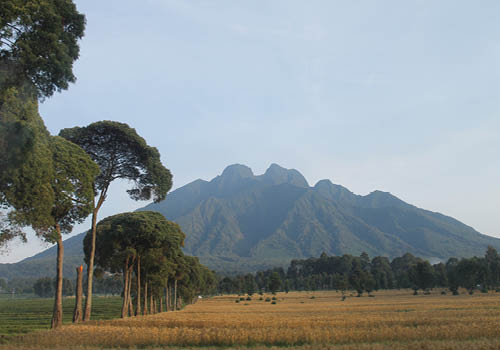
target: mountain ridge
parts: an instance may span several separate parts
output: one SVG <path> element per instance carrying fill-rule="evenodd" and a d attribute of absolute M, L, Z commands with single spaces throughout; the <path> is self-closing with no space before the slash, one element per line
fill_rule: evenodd
<path fill-rule="evenodd" d="M 173 191 L 163 202 L 148 205 L 138 210 L 151 210 L 160 212 L 168 219 L 179 223 L 186 235 L 184 250 L 186 254 L 199 256 L 200 260 L 211 268 L 220 271 L 253 271 L 264 268 L 287 265 L 290 260 L 318 256 L 323 252 L 332 255 L 352 254 L 358 255 L 365 251 L 371 256 L 381 255 L 393 258 L 409 252 L 426 259 L 443 261 L 450 257 L 467 257 L 484 254 L 488 244 L 500 250 L 500 239 L 481 234 L 472 228 L 449 216 L 419 208 L 403 201 L 390 193 L 376 190 L 364 196 L 355 194 L 348 189 L 327 179 L 318 181 L 314 186 L 310 186 L 304 176 L 295 169 L 286 169 L 274 163 L 262 174 L 257 176 L 247 165 L 233 164 L 225 168 L 223 172 L 209 181 L 198 179 Z M 83 233 L 65 241 L 66 256 L 78 256 L 83 259 L 81 247 Z M 55 254 L 55 247 L 22 261 L 23 264 L 36 263 L 37 259 L 46 259 Z M 5 269 L 0 263 L 0 278 Z"/>

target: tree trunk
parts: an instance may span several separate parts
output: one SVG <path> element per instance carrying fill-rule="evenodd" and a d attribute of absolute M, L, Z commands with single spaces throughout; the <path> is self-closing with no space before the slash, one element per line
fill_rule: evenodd
<path fill-rule="evenodd" d="M 170 311 L 169 306 L 170 308 L 170 299 L 169 295 L 170 293 L 170 289 L 168 285 L 168 279 L 167 282 L 167 286 L 165 288 L 165 311 Z"/>
<path fill-rule="evenodd" d="M 122 318 L 125 318 L 127 314 L 128 300 L 127 301 L 128 295 L 128 285 L 129 287 L 128 278 L 129 277 L 128 270 L 129 258 L 128 255 L 124 264 L 123 271 L 124 284 L 123 289 L 123 299 L 121 315 Z"/>
<path fill-rule="evenodd" d="M 148 284 L 146 280 L 144 290 L 144 302 L 143 315 L 147 315 L 148 313 Z"/>
<path fill-rule="evenodd" d="M 137 259 L 137 275 L 136 273 L 137 279 L 137 295 L 136 312 L 136 316 L 139 316 L 141 313 L 141 288 L 140 263 L 140 257 L 138 254 Z"/>
<path fill-rule="evenodd" d="M 88 266 L 87 271 L 87 286 L 85 308 L 83 319 L 83 321 L 88 321 L 91 317 L 93 279 L 94 261 L 95 255 L 96 235 L 97 215 L 100 208 L 105 199 L 107 188 L 102 191 L 97 204 L 94 208 L 92 215 L 92 223 L 91 227 L 92 235 L 91 248 Z"/>
<path fill-rule="evenodd" d="M 61 232 L 59 224 L 56 224 L 55 227 L 57 235 L 57 259 L 56 282 L 56 290 L 52 321 L 51 322 L 51 328 L 57 328 L 62 326 L 62 318 L 63 314 L 62 305 L 62 297 L 63 275 L 63 262 L 64 250 Z"/>
<path fill-rule="evenodd" d="M 168 279 L 166 283 L 165 294 L 165 306 L 166 306 L 165 308 L 168 313 L 169 309 L 169 288 Z"/>
<path fill-rule="evenodd" d="M 177 279 L 175 279 L 174 282 L 174 311 L 177 311 Z"/>
<path fill-rule="evenodd" d="M 162 313 L 163 311 L 163 297 L 160 292 L 159 301 L 159 312 Z"/>
<path fill-rule="evenodd" d="M 129 316 L 133 316 L 134 314 L 133 305 L 131 295 L 132 282 L 133 264 L 129 267 L 129 277 L 128 298 L 128 314 Z"/>
<path fill-rule="evenodd" d="M 151 289 L 150 298 L 150 314 L 155 314 L 155 310 L 154 301 L 153 292 Z"/>
<path fill-rule="evenodd" d="M 73 315 L 73 323 L 78 323 L 81 321 L 82 317 L 82 301 L 83 287 L 82 283 L 83 275 L 83 267 L 81 264 L 80 266 L 76 268 L 77 276 L 76 284 L 75 303 L 75 307 Z"/>

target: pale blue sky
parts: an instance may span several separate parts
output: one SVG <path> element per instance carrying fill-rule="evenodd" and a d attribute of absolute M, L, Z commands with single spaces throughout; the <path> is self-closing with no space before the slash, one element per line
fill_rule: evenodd
<path fill-rule="evenodd" d="M 357 194 L 366 194 L 375 189 L 387 191 L 416 206 L 450 215 L 486 234 L 500 237 L 500 223 L 497 219 L 500 205 L 500 1 L 257 1 L 77 0 L 76 5 L 87 17 L 87 30 L 81 45 L 81 57 L 74 66 L 78 82 L 41 105 L 41 114 L 51 132 L 104 119 L 126 122 L 160 150 L 164 164 L 174 173 L 174 189 L 198 178 L 212 179 L 231 163 L 247 164 L 259 175 L 273 162 L 301 171 L 312 186 L 324 177 L 345 186 Z M 121 185 L 116 185 L 103 209 L 101 217 L 143 206 L 126 199 Z M 14 244 L 10 255 L 0 256 L 0 262 L 15 261 L 46 248 L 32 238 L 29 245 Z M 75 234 L 88 228 L 86 224 L 75 228 Z"/>

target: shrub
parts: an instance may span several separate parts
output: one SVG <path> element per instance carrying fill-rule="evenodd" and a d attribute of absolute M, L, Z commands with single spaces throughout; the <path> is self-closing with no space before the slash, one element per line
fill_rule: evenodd
<path fill-rule="evenodd" d="M 271 303 L 272 304 L 276 304 L 277 303 L 274 299 Z"/>
<path fill-rule="evenodd" d="M 265 300 L 265 302 L 270 302 L 271 300 L 268 296 Z"/>

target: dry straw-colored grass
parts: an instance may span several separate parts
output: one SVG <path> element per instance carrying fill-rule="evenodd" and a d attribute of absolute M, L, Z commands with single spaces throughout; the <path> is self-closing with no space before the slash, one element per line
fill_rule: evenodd
<path fill-rule="evenodd" d="M 77 345 L 81 347 L 115 347 L 214 346 L 255 346 L 290 346 L 315 349 L 471 349 L 500 349 L 500 296 L 493 293 L 455 296 L 438 294 L 415 296 L 409 291 L 378 292 L 375 298 L 363 297 L 350 297 L 343 301 L 337 292 L 313 292 L 279 293 L 277 304 L 258 300 L 255 295 L 252 301 L 235 302 L 236 296 L 228 296 L 205 299 L 178 312 L 170 312 L 144 317 L 95 322 L 86 324 L 65 326 L 61 330 L 35 333 L 21 338 L 15 346 L 42 348 L 66 348 Z"/>

